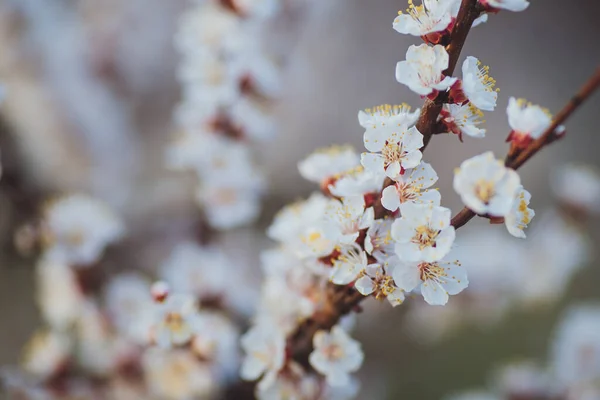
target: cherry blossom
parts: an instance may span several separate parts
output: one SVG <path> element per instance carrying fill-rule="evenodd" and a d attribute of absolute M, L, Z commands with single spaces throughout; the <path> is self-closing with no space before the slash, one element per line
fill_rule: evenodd
<path fill-rule="evenodd" d="M 360 272 L 367 267 L 368 263 L 366 254 L 357 244 L 352 244 L 342 248 L 341 253 L 333 262 L 333 266 L 330 274 L 330 278 L 333 283 L 340 285 L 349 284 L 355 280 Z"/>
<path fill-rule="evenodd" d="M 46 255 L 48 259 L 65 262 L 69 265 L 85 266 L 94 263 L 102 254 L 106 246 L 120 239 L 124 234 L 124 226 L 118 217 L 103 203 L 93 198 L 80 194 L 73 194 L 49 202 L 44 210 L 44 217 L 43 221 L 45 232 Z"/>
<path fill-rule="evenodd" d="M 401 262 L 393 268 L 392 275 L 395 283 L 402 289 L 406 291 L 411 291 L 418 288 L 426 302 L 432 305 L 445 305 L 448 301 L 450 295 L 455 295 L 461 292 L 468 286 L 468 282 L 466 270 L 462 267 L 458 261 L 450 261 L 418 262 Z"/>
<path fill-rule="evenodd" d="M 358 370 L 363 361 L 364 355 L 361 348 L 360 343 L 354 340 L 339 326 L 334 326 L 330 332 L 322 331 L 318 331 L 313 338 L 314 349 L 309 358 L 310 363 L 313 368 L 325 376 L 328 384 L 335 387 L 347 385 L 351 380 L 349 374 Z"/>
<path fill-rule="evenodd" d="M 596 213 L 600 212 L 600 173 L 590 166 L 575 164 L 567 164 L 556 169 L 551 176 L 551 187 L 555 195 L 560 201 L 585 211 Z"/>
<path fill-rule="evenodd" d="M 406 85 L 413 91 L 419 95 L 433 97 L 437 96 L 438 92 L 448 90 L 457 80 L 457 78 L 444 76 L 443 71 L 448 67 L 449 59 L 448 53 L 442 45 L 436 45 L 432 47 L 425 44 L 418 46 L 411 45 L 406 53 L 406 61 L 397 62 L 396 71 L 396 78 L 398 82 Z"/>
<path fill-rule="evenodd" d="M 461 83 L 461 88 L 469 102 L 479 109 L 492 112 L 495 108 L 498 95 L 497 90 L 494 89 L 496 81 L 489 76 L 489 67 L 485 66 L 481 67 L 481 62 L 475 57 L 469 56 L 463 61 L 462 70 L 463 77 Z"/>
<path fill-rule="evenodd" d="M 188 343 L 193 337 L 196 327 L 198 311 L 195 299 L 191 296 L 180 294 L 170 294 L 163 302 L 156 304 L 155 311 L 155 322 L 152 326 L 152 337 L 159 346 L 165 348 L 182 345 Z"/>
<path fill-rule="evenodd" d="M 143 354 L 142 363 L 144 376 L 149 386 L 149 390 L 153 397 L 169 399 L 211 398 L 217 392 L 217 386 L 214 375 L 207 363 L 198 362 L 198 358 L 190 352 L 180 349 L 167 350 L 158 348 L 153 348 Z"/>
<path fill-rule="evenodd" d="M 463 162 L 460 167 L 455 173 L 454 182 L 454 189 L 460 196 L 465 205 L 478 214 L 487 214 L 502 217 L 506 216 L 510 211 L 520 183 L 520 179 L 517 173 L 513 170 L 505 167 L 503 162 L 494 158 L 493 152 L 487 152 L 477 156 L 473 157 Z"/>
<path fill-rule="evenodd" d="M 422 260 L 430 262 L 440 260 L 449 252 L 455 237 L 455 229 L 450 224 L 450 210 L 446 208 L 432 205 L 405 203 L 400 205 L 401 217 L 392 224 L 392 236 L 395 242 L 395 251 L 400 261 L 417 261 Z"/>
<path fill-rule="evenodd" d="M 369 228 L 373 222 L 374 218 L 374 212 L 372 207 L 365 209 L 365 203 L 362 196 L 345 197 L 341 201 L 335 200 L 330 202 L 325 211 L 325 235 L 336 244 L 349 244 L 354 242 L 358 237 L 360 230 Z"/>
<path fill-rule="evenodd" d="M 391 229 L 393 222 L 393 218 L 385 218 L 383 219 L 376 219 L 367 232 L 364 243 L 364 247 L 367 253 L 373 256 L 377 261 L 381 263 L 385 262 L 388 258 L 394 254 L 394 242 L 391 233 Z"/>
<path fill-rule="evenodd" d="M 393 25 L 394 29 L 400 33 L 426 37 L 431 43 L 438 43 L 439 39 L 444 31 L 449 31 L 453 20 L 452 10 L 457 2 L 456 0 L 423 0 L 421 5 L 415 6 L 412 0 L 409 0 L 409 7 L 406 11 L 406 14 L 400 11 L 394 21 Z M 429 34 L 439 33 L 435 36 Z"/>
<path fill-rule="evenodd" d="M 527 9 L 530 3 L 526 0 L 479 0 L 481 4 L 491 9 L 492 11 L 502 9 L 517 12 L 523 11 Z"/>
<path fill-rule="evenodd" d="M 411 112 L 411 107 L 407 104 L 404 103 L 399 105 L 394 105 L 386 104 L 359 111 L 358 116 L 360 125 L 367 130 L 372 130 L 390 128 L 402 126 L 411 126 L 415 124 L 418 119 L 421 110 L 418 108 Z"/>
<path fill-rule="evenodd" d="M 356 167 L 360 160 L 359 156 L 351 146 L 331 146 L 331 147 L 318 150 L 313 153 L 298 164 L 298 168 L 302 177 L 310 181 L 317 183 L 321 183 L 322 181 Z"/>
<path fill-rule="evenodd" d="M 259 390 L 265 390 L 269 387 L 274 384 L 278 373 L 284 365 L 285 359 L 285 337 L 272 326 L 264 325 L 257 325 L 252 328 L 242 337 L 241 344 L 246 353 L 246 356 L 242 364 L 241 371 L 242 378 L 246 380 L 255 380 L 262 376 L 262 378 L 258 385 Z"/>
<path fill-rule="evenodd" d="M 485 137 L 486 129 L 477 127 L 486 121 L 482 119 L 484 114 L 470 102 L 462 105 L 452 104 L 445 104 L 440 114 L 440 121 L 448 132 L 458 135 L 460 140 L 462 141 L 462 135 L 466 134 L 467 136 L 479 138 Z"/>
<path fill-rule="evenodd" d="M 420 163 L 422 156 L 420 149 L 423 145 L 423 135 L 414 127 L 408 128 L 400 127 L 396 129 L 371 131 L 367 130 L 364 136 L 364 142 L 365 146 L 371 153 L 363 153 L 361 157 L 361 162 L 365 169 L 375 174 L 380 174 L 384 172 L 390 179 L 396 179 L 405 169 L 414 168 Z"/>
<path fill-rule="evenodd" d="M 67 335 L 56 331 L 47 330 L 37 332 L 29 341 L 26 347 L 25 354 L 23 361 L 23 367 L 27 372 L 32 374 L 39 379 L 48 379 L 58 374 L 68 361 L 72 350 L 72 343 Z"/>
<path fill-rule="evenodd" d="M 429 204 L 439 206 L 441 197 L 439 191 L 434 189 L 429 188 L 437 182 L 438 177 L 434 169 L 427 163 L 423 162 L 416 167 L 407 171 L 402 175 L 399 176 L 394 184 L 387 187 L 382 191 L 382 197 L 381 202 L 384 207 L 390 211 L 394 211 L 398 209 L 402 203 Z"/>
<path fill-rule="evenodd" d="M 332 184 L 329 184 L 327 188 L 331 194 L 337 197 L 341 197 L 362 196 L 366 194 L 380 192 L 383 186 L 385 175 L 384 173 L 374 173 L 370 171 L 366 171 L 362 165 L 349 171 L 342 173 L 340 178 L 335 180 Z"/>
<path fill-rule="evenodd" d="M 364 275 L 355 282 L 355 287 L 359 292 L 365 296 L 373 294 L 376 299 L 381 300 L 386 298 L 393 306 L 401 305 L 404 300 L 404 292 L 395 285 L 392 276 L 387 273 L 386 269 L 379 264 L 371 264 L 366 267 Z"/>
<path fill-rule="evenodd" d="M 532 195 L 520 185 L 517 190 L 515 199 L 514 199 L 512 207 L 510 211 L 505 217 L 505 224 L 510 234 L 516 237 L 525 238 L 524 230 L 535 215 L 535 211 L 528 207 Z"/>
<path fill-rule="evenodd" d="M 532 141 L 540 137 L 552 122 L 552 117 L 548 110 L 536 105 L 529 103 L 524 99 L 517 99 L 511 96 L 507 109 L 509 124 L 512 130 L 507 140 L 511 141 L 519 147 L 524 147 Z"/>

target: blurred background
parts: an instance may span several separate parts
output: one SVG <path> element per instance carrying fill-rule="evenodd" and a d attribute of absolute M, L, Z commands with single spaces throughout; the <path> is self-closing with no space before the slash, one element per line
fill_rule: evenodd
<path fill-rule="evenodd" d="M 34 259 L 17 256 L 13 248 L 13 229 L 36 212 L 40 200 L 53 193 L 84 191 L 108 202 L 126 222 L 129 237 L 108 255 L 113 268 L 155 269 L 167 250 L 198 215 L 188 175 L 165 170 L 164 152 L 174 130 L 173 111 L 181 93 L 175 75 L 179 57 L 172 44 L 178 18 L 189 4 L 180 0 L 0 0 L 0 80 L 8 92 L 0 111 L 0 147 L 3 171 L 0 187 L 0 230 L 3 246 L 0 263 L 0 365 L 17 364 L 22 345 L 40 323 L 35 304 Z M 322 2 L 304 0 L 304 10 L 272 24 L 274 46 L 287 57 L 283 72 L 283 92 L 274 109 L 278 135 L 255 150 L 269 181 L 263 211 L 256 226 L 225 234 L 224 243 L 236 243 L 233 257 L 249 265 L 256 282 L 260 279 L 258 252 L 268 243 L 261 234 L 277 210 L 288 202 L 305 197 L 315 188 L 298 175 L 296 163 L 316 148 L 336 143 L 350 143 L 362 149 L 362 131 L 355 118 L 358 110 L 380 104 L 406 102 L 417 108 L 423 100 L 395 81 L 393 68 L 416 39 L 396 33 L 391 24 L 398 10 L 406 8 L 405 0 L 333 0 Z M 369 314 L 358 318 L 357 327 L 367 355 L 363 371 L 363 384 L 383 398 L 395 399 L 408 394 L 421 399 L 438 399 L 451 392 L 484 385 L 491 369 L 503 362 L 525 357 L 544 361 L 553 328 L 566 305 L 577 300 L 599 300 L 600 261 L 594 253 L 570 283 L 563 298 L 541 304 L 513 303 L 500 322 L 481 324 L 471 321 L 438 334 L 416 334 L 406 329 L 408 309 L 368 306 Z M 523 97 L 556 113 L 600 63 L 598 46 L 600 3 L 589 0 L 535 0 L 524 13 L 500 13 L 470 34 L 462 55 L 476 55 L 490 70 L 500 89 L 497 112 L 486 114 L 488 134 L 484 140 L 466 138 L 465 143 L 444 134 L 434 138 L 424 158 L 438 171 L 443 204 L 457 212 L 462 204 L 452 189 L 453 170 L 464 159 L 490 149 L 500 158 L 508 149 L 504 142 L 509 130 L 504 109 L 510 96 Z M 532 206 L 538 213 L 556 203 L 549 186 L 551 170 L 572 161 L 600 167 L 598 121 L 600 97 L 597 93 L 567 124 L 567 137 L 543 152 L 521 170 L 522 183 L 532 194 Z M 587 227 L 591 244 L 599 242 L 598 220 L 590 220 Z M 485 220 L 471 222 L 458 236 L 480 231 Z M 502 231 L 499 240 L 512 240 L 502 227 L 488 227 Z M 479 249 L 482 258 L 503 256 Z M 374 320 L 379 325 L 375 333 L 371 328 Z M 535 235 L 536 218 L 529 239 Z M 443 329 L 433 324 L 424 329 Z"/>

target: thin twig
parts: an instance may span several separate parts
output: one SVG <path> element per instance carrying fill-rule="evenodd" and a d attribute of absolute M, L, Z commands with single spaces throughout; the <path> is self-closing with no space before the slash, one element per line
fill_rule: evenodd
<path fill-rule="evenodd" d="M 554 119 L 552 123 L 542 135 L 541 137 L 535 140 L 526 148 L 515 157 L 511 157 L 507 156 L 505 162 L 506 166 L 515 170 L 519 168 L 533 156 L 543 148 L 554 141 L 556 129 L 568 119 L 583 103 L 586 100 L 600 87 L 600 66 L 592 76 L 569 101 L 557 115 Z M 466 207 L 452 218 L 451 225 L 457 229 L 463 226 L 471 220 L 477 214 Z"/>

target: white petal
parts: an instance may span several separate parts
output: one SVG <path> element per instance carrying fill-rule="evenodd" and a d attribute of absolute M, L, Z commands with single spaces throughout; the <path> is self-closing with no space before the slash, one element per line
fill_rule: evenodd
<path fill-rule="evenodd" d="M 375 288 L 374 282 L 368 277 L 364 276 L 360 278 L 355 282 L 355 287 L 359 292 L 365 296 L 367 296 L 373 292 Z"/>
<path fill-rule="evenodd" d="M 400 205 L 400 198 L 395 185 L 391 185 L 387 187 L 382 191 L 382 196 L 381 200 L 382 206 L 388 210 L 393 211 L 397 210 Z"/>
<path fill-rule="evenodd" d="M 445 305 L 448 301 L 449 296 L 445 289 L 436 282 L 431 280 L 428 280 L 421 285 L 421 292 L 426 302 L 431 305 Z"/>
<path fill-rule="evenodd" d="M 361 163 L 366 170 L 375 173 L 380 173 L 384 171 L 384 167 L 385 161 L 383 157 L 379 154 L 367 153 L 362 153 L 361 158 Z"/>

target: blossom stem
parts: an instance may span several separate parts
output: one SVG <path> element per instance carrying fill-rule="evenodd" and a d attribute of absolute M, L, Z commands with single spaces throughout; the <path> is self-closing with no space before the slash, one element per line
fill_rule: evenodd
<path fill-rule="evenodd" d="M 461 6 L 457 16 L 456 23 L 452 31 L 449 44 L 446 47 L 449 57 L 449 62 L 448 67 L 444 72 L 444 76 L 451 76 L 454 72 L 460 54 L 472 25 L 475 20 L 481 13 L 481 9 L 478 0 L 462 0 Z M 425 151 L 435 131 L 438 117 L 447 98 L 447 93 L 440 93 L 435 100 L 426 100 L 419 117 L 416 127 L 424 136 L 423 140 L 424 144 L 420 151 Z"/>
<path fill-rule="evenodd" d="M 592 76 L 569 101 L 557 115 L 553 120 L 553 122 L 539 138 L 531 142 L 524 150 L 513 157 L 507 155 L 505 162 L 506 166 L 515 170 L 519 168 L 544 147 L 554 141 L 556 129 L 570 117 L 578 107 L 594 93 L 600 86 L 600 66 Z M 470 208 L 465 207 L 451 219 L 451 225 L 457 229 L 463 226 L 477 215 Z"/>
<path fill-rule="evenodd" d="M 570 117 L 587 98 L 589 98 L 600 85 L 600 67 L 598 67 L 592 76 L 570 100 L 561 111 L 557 114 L 552 123 L 543 134 L 542 136 L 535 140 L 517 156 L 513 160 L 506 158 L 506 166 L 515 169 L 520 168 L 523 164 L 544 147 L 553 141 L 556 129 Z"/>
<path fill-rule="evenodd" d="M 344 286 L 328 283 L 326 289 L 326 298 L 325 307 L 303 322 L 288 339 L 288 353 L 291 358 L 305 367 L 310 368 L 308 358 L 313 349 L 313 338 L 317 331 L 322 330 L 328 330 L 337 324 L 342 317 L 354 310 L 365 297 L 351 286 Z"/>

